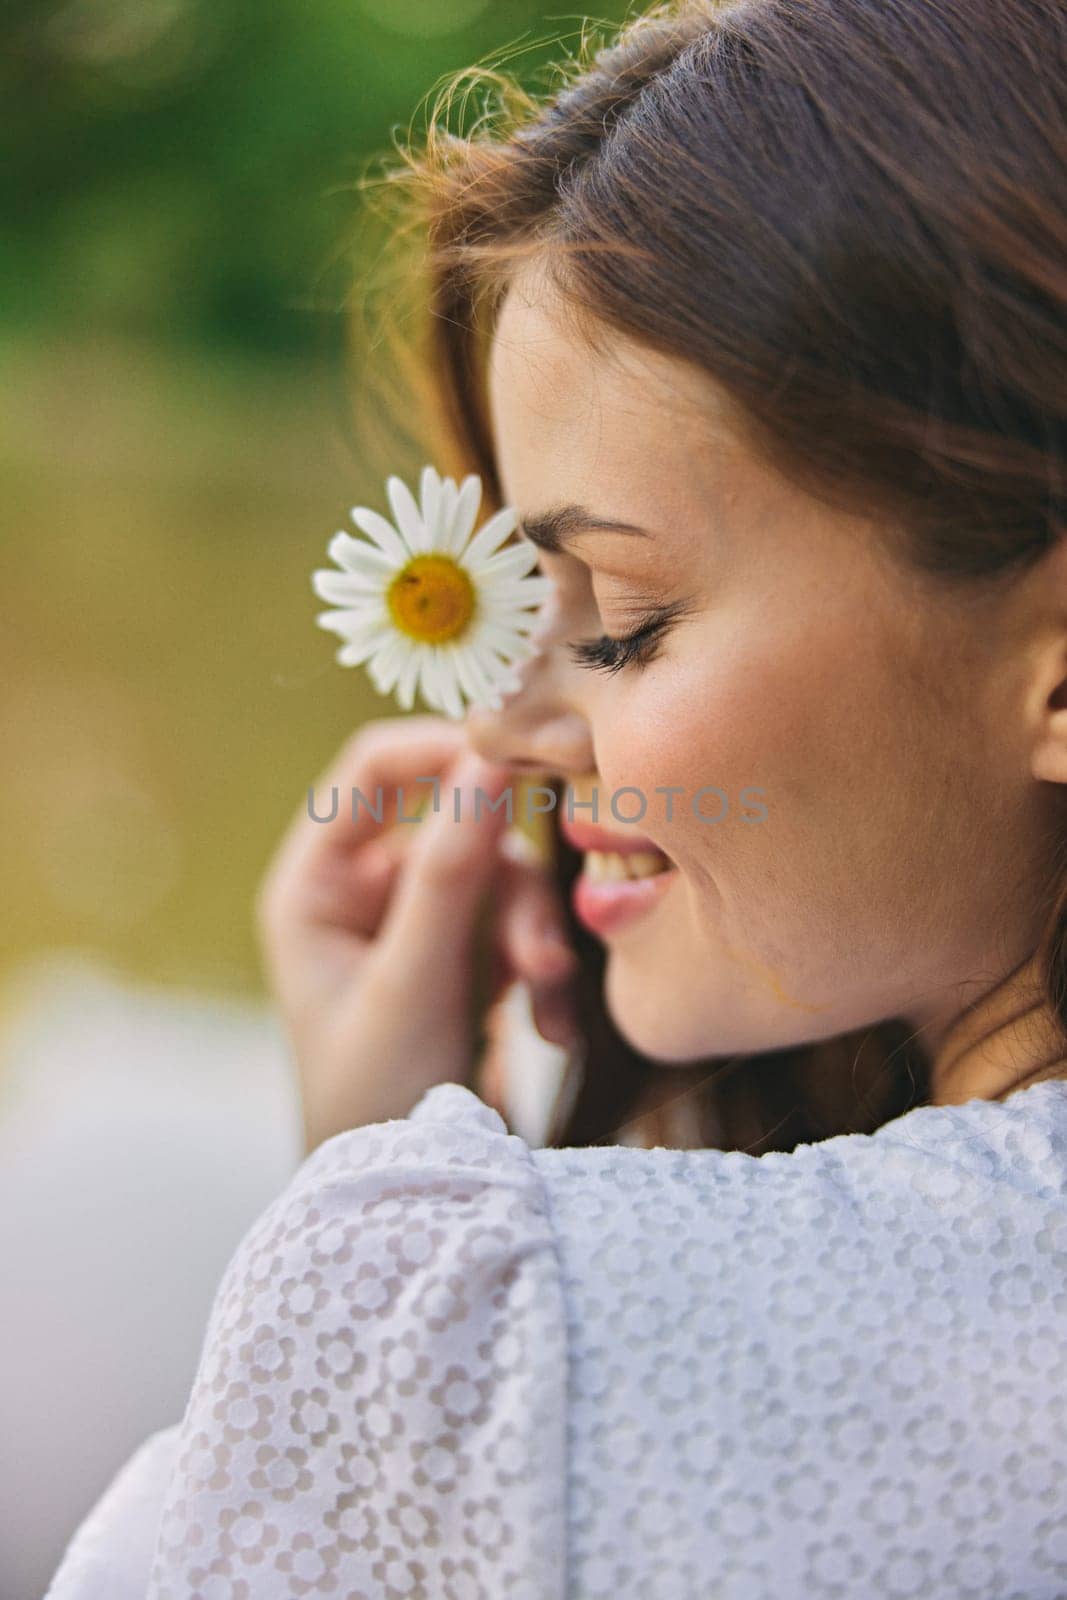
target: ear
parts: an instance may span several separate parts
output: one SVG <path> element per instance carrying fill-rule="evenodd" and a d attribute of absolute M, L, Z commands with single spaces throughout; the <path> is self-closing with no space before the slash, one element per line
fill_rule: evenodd
<path fill-rule="evenodd" d="M 1032 735 L 1031 768 L 1034 778 L 1067 785 L 1067 537 L 1061 536 L 1031 576 L 1039 581 L 1045 596 L 1042 619 L 1044 626 L 1040 641 L 1032 647 L 1028 713 Z"/>
<path fill-rule="evenodd" d="M 1030 769 L 1034 777 L 1053 784 L 1067 784 L 1067 524 L 1051 545 L 1014 589 L 1012 602 L 1014 617 L 1007 631 L 1015 637 L 1009 647 L 1024 677 L 1024 705 L 1025 737 L 1030 747 Z"/>

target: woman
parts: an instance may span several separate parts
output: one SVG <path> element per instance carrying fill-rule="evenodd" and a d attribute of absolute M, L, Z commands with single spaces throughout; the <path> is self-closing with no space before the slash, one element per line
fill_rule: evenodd
<path fill-rule="evenodd" d="M 259 899 L 265 953 L 301 1072 L 309 1158 L 239 1247 L 219 1288 L 187 1414 L 134 1457 L 74 1539 L 52 1597 L 442 1596 L 1027 1597 L 1067 1595 L 1067 890 L 1067 545 L 1065 541 L 1067 18 L 1053 0 L 743 0 L 661 7 L 632 23 L 542 106 L 516 96 L 502 127 L 466 142 L 437 131 L 397 174 L 425 214 L 441 448 L 519 512 L 557 594 L 537 655 L 500 711 L 374 724 L 347 747 L 328 782 L 397 788 L 427 774 L 494 798 L 523 773 L 554 785 L 555 880 L 500 852 L 504 812 L 439 811 L 402 847 L 383 829 L 294 822 Z M 546 1149 L 533 1149 L 466 1086 L 478 1039 L 472 944 L 484 891 L 496 887 L 500 977 L 527 978 L 543 1033 L 584 1046 Z M 637 844 L 653 877 L 600 890 Z"/>

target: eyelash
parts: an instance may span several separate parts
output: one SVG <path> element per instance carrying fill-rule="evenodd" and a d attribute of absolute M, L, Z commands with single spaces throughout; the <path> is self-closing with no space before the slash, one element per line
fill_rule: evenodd
<path fill-rule="evenodd" d="M 614 673 L 631 664 L 643 666 L 654 658 L 659 641 L 673 620 L 673 611 L 669 610 L 650 619 L 624 637 L 616 639 L 605 634 L 596 639 L 574 642 L 567 647 L 573 659 L 583 667 Z"/>

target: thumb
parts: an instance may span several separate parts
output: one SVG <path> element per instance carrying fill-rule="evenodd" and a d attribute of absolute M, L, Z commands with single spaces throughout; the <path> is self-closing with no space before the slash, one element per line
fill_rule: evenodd
<path fill-rule="evenodd" d="M 508 824 L 513 798 L 509 789 L 510 770 L 467 750 L 448 769 L 440 782 L 438 810 L 426 812 L 417 829 L 376 940 L 376 957 L 392 974 L 409 973 L 421 1008 L 433 997 L 453 1004 L 462 997 L 461 982 L 471 977 L 473 933 L 481 898 L 500 866 L 499 841 Z"/>

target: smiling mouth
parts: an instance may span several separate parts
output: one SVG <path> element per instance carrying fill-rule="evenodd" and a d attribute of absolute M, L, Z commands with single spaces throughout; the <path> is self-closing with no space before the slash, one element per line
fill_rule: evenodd
<path fill-rule="evenodd" d="M 619 935 L 646 916 L 663 900 L 670 896 L 673 881 L 681 875 L 676 866 L 660 852 L 631 851 L 626 854 L 591 850 L 582 855 L 582 870 L 572 884 L 571 905 L 578 920 L 594 935 L 606 939 Z"/>
<path fill-rule="evenodd" d="M 617 882 L 647 878 L 677 869 L 664 854 L 637 851 L 624 854 L 589 849 L 583 853 L 582 873 L 587 880 L 594 883 Z"/>

